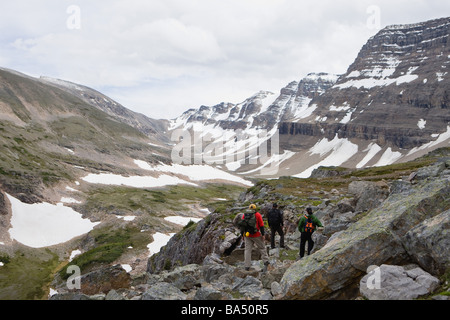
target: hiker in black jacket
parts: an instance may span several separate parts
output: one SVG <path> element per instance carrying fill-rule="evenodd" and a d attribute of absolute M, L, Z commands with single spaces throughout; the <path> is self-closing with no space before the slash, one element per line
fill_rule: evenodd
<path fill-rule="evenodd" d="M 275 248 L 275 236 L 277 232 L 280 236 L 280 247 L 284 249 L 284 236 L 283 227 L 284 223 L 283 219 L 283 215 L 281 211 L 278 207 L 277 203 L 274 203 L 271 210 L 269 211 L 268 216 L 268 223 L 271 230 L 271 249 Z"/>

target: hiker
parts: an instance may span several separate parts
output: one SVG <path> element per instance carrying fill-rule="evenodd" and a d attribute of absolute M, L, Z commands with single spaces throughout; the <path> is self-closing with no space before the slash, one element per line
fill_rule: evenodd
<path fill-rule="evenodd" d="M 260 251 L 261 257 L 264 263 L 264 267 L 263 272 L 267 271 L 267 267 L 269 264 L 269 259 L 264 242 L 264 236 L 265 232 L 264 227 L 264 223 L 261 214 L 257 212 L 255 204 L 251 204 L 242 217 L 242 221 L 240 223 L 241 231 L 243 232 L 245 245 L 244 257 L 245 263 L 245 270 L 249 272 L 251 265 L 251 257 L 254 244 L 259 251 Z"/>
<path fill-rule="evenodd" d="M 275 247 L 275 236 L 277 232 L 280 236 L 280 247 L 284 249 L 284 234 L 283 229 L 284 223 L 283 218 L 283 214 L 279 208 L 278 210 L 278 206 L 276 202 L 272 205 L 272 209 L 268 212 L 268 222 L 271 232 L 271 248 L 274 249 Z"/>
<path fill-rule="evenodd" d="M 319 230 L 323 230 L 323 226 L 318 218 L 313 215 L 312 209 L 308 207 L 306 210 L 307 214 L 303 216 L 300 220 L 298 225 L 298 229 L 301 233 L 300 250 L 300 259 L 304 257 L 305 251 L 305 245 L 308 241 L 308 249 L 307 253 L 309 256 L 314 246 L 314 242 L 312 239 L 312 235 L 317 227 Z"/>

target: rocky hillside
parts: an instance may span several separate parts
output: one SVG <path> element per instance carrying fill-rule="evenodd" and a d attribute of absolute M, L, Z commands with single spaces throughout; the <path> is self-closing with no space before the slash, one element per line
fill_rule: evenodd
<path fill-rule="evenodd" d="M 450 221 L 450 150 L 446 147 L 412 162 L 384 167 L 356 170 L 322 167 L 314 172 L 315 177 L 307 179 L 283 178 L 275 180 L 263 180 L 239 196 L 233 204 L 218 207 L 205 219 L 189 226 L 172 238 L 160 252 L 149 258 L 147 272 L 131 277 L 119 266 L 87 274 L 82 278 L 86 285 L 81 291 L 62 293 L 51 299 L 217 300 L 357 299 L 414 299 L 420 297 L 442 299 L 448 295 L 449 285 L 448 228 Z M 275 200 L 285 212 L 286 248 L 268 249 L 271 263 L 267 272 L 262 272 L 262 262 L 258 255 L 254 255 L 252 268 L 246 272 L 243 267 L 243 251 L 239 234 L 233 224 L 233 217 L 250 203 L 256 203 L 264 217 Z M 311 255 L 298 261 L 299 235 L 296 226 L 300 216 L 309 205 L 325 226 L 323 232 L 314 233 L 315 247 Z M 111 281 L 119 276 L 125 281 L 113 285 Z M 405 284 L 398 287 L 399 278 Z M 371 290 L 376 285 L 382 286 L 377 290 Z"/>
<path fill-rule="evenodd" d="M 99 260 L 103 263 L 119 262 L 127 264 L 141 256 L 143 262 L 133 267 L 145 269 L 150 245 L 158 234 L 171 234 L 181 230 L 185 220 L 202 218 L 207 214 L 206 205 L 234 195 L 251 182 L 211 167 L 201 166 L 184 167 L 171 165 L 169 138 L 164 132 L 166 122 L 148 119 L 124 108 L 112 100 L 89 88 L 61 81 L 33 78 L 15 71 L 0 69 L 0 299 L 39 299 L 46 295 L 51 275 L 74 254 L 80 254 L 87 271 Z"/>
<path fill-rule="evenodd" d="M 41 82 L 54 86 L 71 94 L 79 98 L 86 103 L 95 107 L 113 117 L 117 120 L 137 129 L 150 138 L 153 144 L 163 145 L 170 142 L 169 136 L 166 133 L 168 125 L 168 120 L 157 120 L 149 118 L 145 115 L 134 112 L 126 108 L 112 99 L 97 91 L 85 86 L 67 81 L 43 76 L 39 78 Z"/>

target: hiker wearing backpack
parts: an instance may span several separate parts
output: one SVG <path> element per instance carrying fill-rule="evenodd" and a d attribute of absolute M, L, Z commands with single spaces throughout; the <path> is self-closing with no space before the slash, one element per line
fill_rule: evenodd
<path fill-rule="evenodd" d="M 309 256 L 314 246 L 314 242 L 312 239 L 312 235 L 316 228 L 323 229 L 323 226 L 318 218 L 313 215 L 311 207 L 306 209 L 307 214 L 302 216 L 300 220 L 298 225 L 298 229 L 301 233 L 300 250 L 300 259 L 304 257 L 305 251 L 305 247 L 307 241 L 308 243 L 308 249 L 307 253 Z"/>
<path fill-rule="evenodd" d="M 283 227 L 284 223 L 283 218 L 283 214 L 279 208 L 278 210 L 278 206 L 276 202 L 272 205 L 272 209 L 268 212 L 268 222 L 271 232 L 271 248 L 274 249 L 275 247 L 275 236 L 277 232 L 280 236 L 280 247 L 284 249 L 284 236 Z"/>
<path fill-rule="evenodd" d="M 246 271 L 250 270 L 251 264 L 251 258 L 253 247 L 254 246 L 260 251 L 261 257 L 264 263 L 264 267 L 263 272 L 267 271 L 267 267 L 269 264 L 269 258 L 265 246 L 263 237 L 265 233 L 264 227 L 264 223 L 262 217 L 260 213 L 256 211 L 256 205 L 252 203 L 249 208 L 243 215 L 241 220 L 238 224 L 244 236 L 245 246 L 244 256 L 245 264 L 245 269 Z"/>

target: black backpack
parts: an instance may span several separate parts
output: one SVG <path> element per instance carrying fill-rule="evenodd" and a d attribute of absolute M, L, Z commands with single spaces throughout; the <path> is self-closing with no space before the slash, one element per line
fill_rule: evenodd
<path fill-rule="evenodd" d="M 245 233 L 249 232 L 249 234 L 254 234 L 258 231 L 257 227 L 256 216 L 254 212 L 245 212 L 244 215 L 243 219 L 240 219 L 237 224 L 240 229 L 241 233 L 245 234 Z"/>
<path fill-rule="evenodd" d="M 268 221 L 269 225 L 277 225 L 281 224 L 281 213 L 279 209 L 271 209 L 268 214 Z"/>

